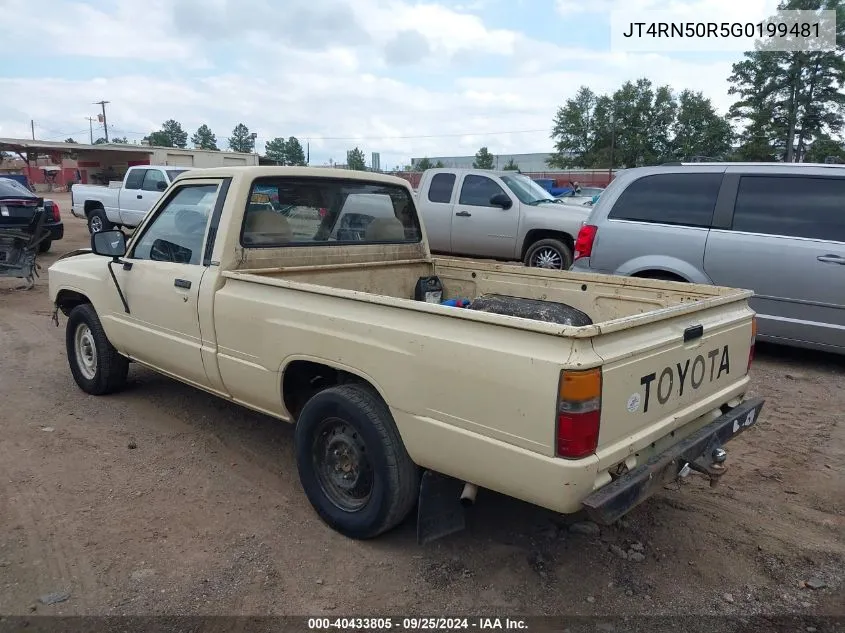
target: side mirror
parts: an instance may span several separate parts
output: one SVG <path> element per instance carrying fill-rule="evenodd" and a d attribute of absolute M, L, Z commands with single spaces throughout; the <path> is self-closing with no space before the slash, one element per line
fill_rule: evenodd
<path fill-rule="evenodd" d="M 157 190 L 162 192 L 166 190 L 168 186 L 166 182 L 162 181 L 157 181 L 156 185 L 157 189 Z"/>
<path fill-rule="evenodd" d="M 507 194 L 503 193 L 498 193 L 491 196 L 490 201 L 490 205 L 500 207 L 505 210 L 511 208 L 512 204 L 511 200 Z"/>
<path fill-rule="evenodd" d="M 119 230 L 111 230 L 109 231 L 103 231 L 92 234 L 91 239 L 91 248 L 94 253 L 100 255 L 114 258 L 123 257 L 126 253 L 126 238 L 123 232 Z"/>

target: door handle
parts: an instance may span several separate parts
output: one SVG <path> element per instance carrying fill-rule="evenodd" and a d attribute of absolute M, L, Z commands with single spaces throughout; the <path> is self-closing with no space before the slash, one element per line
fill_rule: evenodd
<path fill-rule="evenodd" d="M 817 261 L 824 263 L 832 263 L 841 265 L 845 265 L 845 258 L 834 254 L 825 254 L 817 257 Z"/>
<path fill-rule="evenodd" d="M 142 199 L 143 196 L 139 194 L 135 197 L 137 197 L 137 199 Z"/>
<path fill-rule="evenodd" d="M 466 211 L 462 211 L 458 212 L 454 215 L 461 217 L 471 217 L 471 213 L 470 213 Z"/>
<path fill-rule="evenodd" d="M 174 282 L 174 286 L 179 288 L 190 289 L 192 284 L 191 285 L 191 281 L 187 280 L 179 279 L 175 279 Z"/>

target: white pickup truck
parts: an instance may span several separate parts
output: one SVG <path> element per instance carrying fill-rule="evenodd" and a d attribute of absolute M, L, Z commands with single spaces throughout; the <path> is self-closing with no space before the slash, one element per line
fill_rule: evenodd
<path fill-rule="evenodd" d="M 352 538 L 372 538 L 401 523 L 416 505 L 420 543 L 462 528 L 465 511 L 460 500 L 472 501 L 480 489 L 494 490 L 563 514 L 584 511 L 600 524 L 612 523 L 669 482 L 694 470 L 716 483 L 726 470 L 724 446 L 757 421 L 764 400 L 747 396 L 755 333 L 749 290 L 541 269 L 432 257 L 409 183 L 393 176 L 343 170 L 287 167 L 232 167 L 199 170 L 179 176 L 129 239 L 118 229 L 92 234 L 92 248 L 67 253 L 49 268 L 49 291 L 57 327 L 59 311 L 67 317 L 66 350 L 70 371 L 80 389 L 95 396 L 117 391 L 126 383 L 131 361 L 220 397 L 295 425 L 295 451 L 301 484 L 317 513 L 331 527 Z"/>
<path fill-rule="evenodd" d="M 71 187 L 71 211 L 74 216 L 87 218 L 89 232 L 93 234 L 97 232 L 123 226 L 133 228 L 139 224 L 146 214 L 159 199 L 164 191 L 179 174 L 183 173 L 187 169 L 170 166 L 150 165 L 142 165 L 129 167 L 120 186 L 76 184 Z"/>
<path fill-rule="evenodd" d="M 533 180 L 515 171 L 495 171 L 479 169 L 435 168 L 424 171 L 416 195 L 421 216 L 426 226 L 431 250 L 435 253 L 488 258 L 506 261 L 522 261 L 526 266 L 565 270 L 572 266 L 575 240 L 583 223 L 589 215 L 590 207 L 572 205 L 555 198 Z"/>

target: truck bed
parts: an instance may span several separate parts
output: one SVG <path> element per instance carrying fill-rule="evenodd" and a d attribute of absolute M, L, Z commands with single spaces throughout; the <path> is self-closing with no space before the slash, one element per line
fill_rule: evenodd
<path fill-rule="evenodd" d="M 531 269 L 513 265 L 455 258 L 434 258 L 433 263 L 420 260 L 296 266 L 241 270 L 224 273 L 229 277 L 331 294 L 341 291 L 344 297 L 375 303 L 431 312 L 569 337 L 587 338 L 701 310 L 703 306 L 714 307 L 751 297 L 752 292 L 741 289 L 636 278 Z M 436 306 L 413 300 L 414 288 L 418 278 L 437 274 L 444 286 L 444 299 L 465 298 L 471 300 L 483 294 L 496 294 L 564 303 L 588 314 L 594 325 L 577 327 L 556 325 L 507 316 Z"/>

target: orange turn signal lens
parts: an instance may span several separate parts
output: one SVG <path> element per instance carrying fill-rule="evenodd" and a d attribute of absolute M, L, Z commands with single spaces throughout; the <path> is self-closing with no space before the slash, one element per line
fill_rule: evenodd
<path fill-rule="evenodd" d="M 559 386 L 559 397 L 561 402 L 581 402 L 595 399 L 601 397 L 601 389 L 602 377 L 600 368 L 587 369 L 589 370 L 573 371 L 566 370 L 561 372 L 561 376 Z"/>

